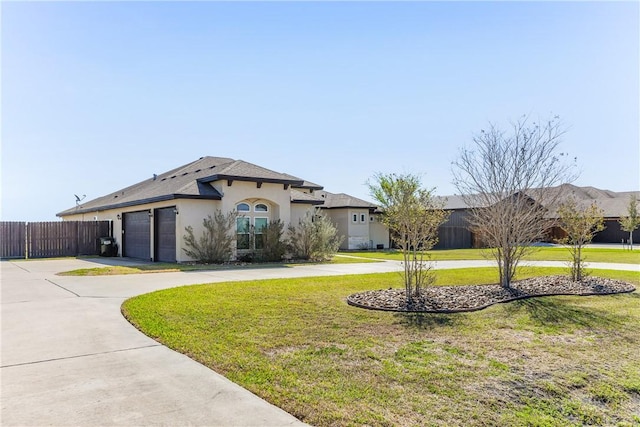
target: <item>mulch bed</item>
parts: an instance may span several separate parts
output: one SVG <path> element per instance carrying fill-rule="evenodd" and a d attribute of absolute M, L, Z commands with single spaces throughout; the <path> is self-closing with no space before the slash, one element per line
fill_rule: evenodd
<path fill-rule="evenodd" d="M 347 299 L 348 304 L 362 308 L 389 311 L 439 313 L 450 313 L 474 311 L 483 309 L 495 304 L 533 297 L 559 295 L 602 295 L 633 292 L 636 287 L 626 282 L 606 278 L 592 277 L 585 278 L 582 282 L 575 282 L 564 276 L 543 276 L 513 282 L 510 290 L 497 285 L 451 286 L 431 286 L 425 289 L 420 297 L 414 299 L 411 305 L 407 304 L 404 289 L 391 289 L 368 291 L 350 295 Z"/>

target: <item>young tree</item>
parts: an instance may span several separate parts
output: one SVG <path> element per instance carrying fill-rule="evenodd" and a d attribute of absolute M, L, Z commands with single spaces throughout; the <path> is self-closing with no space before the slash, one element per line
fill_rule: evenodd
<path fill-rule="evenodd" d="M 566 232 L 566 236 L 557 242 L 567 245 L 572 259 L 570 269 L 571 277 L 573 281 L 582 281 L 585 274 L 584 269 L 584 258 L 582 252 L 583 247 L 591 242 L 594 235 L 598 232 L 604 230 L 603 210 L 599 208 L 595 202 L 586 208 L 579 208 L 577 203 L 574 198 L 569 198 L 558 207 L 559 226 Z"/>
<path fill-rule="evenodd" d="M 237 215 L 235 211 L 229 213 L 225 215 L 220 210 L 216 210 L 212 218 L 211 214 L 203 220 L 204 230 L 202 236 L 198 239 L 195 238 L 193 228 L 189 226 L 185 228 L 187 234 L 183 238 L 187 247 L 183 249 L 188 256 L 200 262 L 207 263 L 221 263 L 229 261 L 233 253 L 233 244 L 235 237 L 232 231 L 234 228 Z"/>
<path fill-rule="evenodd" d="M 338 250 L 344 237 L 337 235 L 338 231 L 329 218 L 317 208 L 312 212 L 308 212 L 299 222 L 297 226 L 291 225 L 288 228 L 288 235 L 287 245 L 289 250 L 295 258 L 316 261 L 323 261 L 331 259 Z"/>
<path fill-rule="evenodd" d="M 382 212 L 381 220 L 388 227 L 403 255 L 405 291 L 407 304 L 411 304 L 414 297 L 420 296 L 423 288 L 433 283 L 435 279 L 430 263 L 425 262 L 425 252 L 433 247 L 438 242 L 438 227 L 446 220 L 448 215 L 442 208 L 442 204 L 435 201 L 431 190 L 423 189 L 419 178 L 415 175 L 377 174 L 374 178 L 375 182 L 368 184 L 372 196 L 380 205 Z"/>
<path fill-rule="evenodd" d="M 483 130 L 473 137 L 473 147 L 461 149 L 459 157 L 453 164 L 454 184 L 470 209 L 471 213 L 469 220 L 472 230 L 480 235 L 498 265 L 500 285 L 509 289 L 520 260 L 530 249 L 530 245 L 542 239 L 548 227 L 544 212 L 555 207 L 560 197 L 560 191 L 551 187 L 572 181 L 571 165 L 562 161 L 563 153 L 557 153 L 564 130 L 557 117 L 541 124 L 529 122 L 526 116 L 514 123 L 510 132 L 506 132 L 491 123 L 487 132 Z"/>
<path fill-rule="evenodd" d="M 633 233 L 640 225 L 640 216 L 638 215 L 636 195 L 632 194 L 631 193 L 627 210 L 627 216 L 619 220 L 620 226 L 623 231 L 629 232 L 629 240 L 630 248 L 633 249 Z"/>

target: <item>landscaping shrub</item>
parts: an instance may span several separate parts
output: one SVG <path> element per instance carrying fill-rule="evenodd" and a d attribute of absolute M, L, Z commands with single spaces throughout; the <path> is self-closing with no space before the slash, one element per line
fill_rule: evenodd
<path fill-rule="evenodd" d="M 261 229 L 262 248 L 256 252 L 256 259 L 260 261 L 271 262 L 281 261 L 286 251 L 286 245 L 283 240 L 284 228 L 284 223 L 279 219 L 274 221 L 270 221 L 266 226 Z"/>
<path fill-rule="evenodd" d="M 290 225 L 288 228 L 288 236 L 287 247 L 293 258 L 314 261 L 323 261 L 330 260 L 337 251 L 344 237 L 337 235 L 338 231 L 328 217 L 316 209 L 313 214 L 309 213 L 302 219 L 299 222 L 297 226 Z"/>
<path fill-rule="evenodd" d="M 183 249 L 188 256 L 199 262 L 206 263 L 221 263 L 229 261 L 233 254 L 233 244 L 235 237 L 232 233 L 235 223 L 237 214 L 234 210 L 225 215 L 220 210 L 216 210 L 213 216 L 210 215 L 203 220 L 203 224 L 204 230 L 201 237 L 196 239 L 192 226 L 185 227 L 186 234 L 183 238 L 187 247 Z"/>

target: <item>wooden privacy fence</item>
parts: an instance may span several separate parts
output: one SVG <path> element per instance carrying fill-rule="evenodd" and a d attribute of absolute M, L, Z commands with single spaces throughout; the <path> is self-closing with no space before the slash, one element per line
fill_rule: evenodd
<path fill-rule="evenodd" d="M 26 258 L 26 223 L 22 222 L 4 222 L 0 222 L 0 258 Z"/>
<path fill-rule="evenodd" d="M 100 237 L 112 236 L 111 221 L 59 221 L 57 222 L 0 222 L 0 258 L 43 258 L 86 255 L 100 255 Z"/>

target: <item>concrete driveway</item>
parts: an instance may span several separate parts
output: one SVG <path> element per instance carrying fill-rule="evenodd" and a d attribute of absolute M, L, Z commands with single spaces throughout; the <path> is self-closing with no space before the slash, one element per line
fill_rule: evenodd
<path fill-rule="evenodd" d="M 159 344 L 133 328 L 120 314 L 120 305 L 128 297 L 161 289 L 183 285 L 238 280 L 353 274 L 400 271 L 402 266 L 398 262 L 322 265 L 95 277 L 59 277 L 55 273 L 72 269 L 97 267 L 106 260 L 61 260 L 0 262 L 1 294 L 1 424 L 5 426 L 175 425 L 226 426 L 287 426 L 304 425 L 299 420 L 196 362 Z M 492 264 L 485 261 L 438 262 L 437 268 L 480 267 Z M 640 271 L 640 266 L 619 264 L 594 265 L 590 268 L 616 268 Z M 537 265 L 565 265 L 561 263 L 530 263 Z"/>
<path fill-rule="evenodd" d="M 120 305 L 129 295 L 191 282 L 188 274 L 153 274 L 136 276 L 136 280 L 123 276 L 114 276 L 106 280 L 87 280 L 56 277 L 54 272 L 91 266 L 91 262 L 75 260 L 0 262 L 2 283 L 1 420 L 2 426 L 181 425 L 224 426 L 287 426 L 304 425 L 294 417 L 261 399 L 202 365 L 157 343 L 132 327 L 120 314 Z M 195 282 L 208 281 L 196 275 Z"/>

